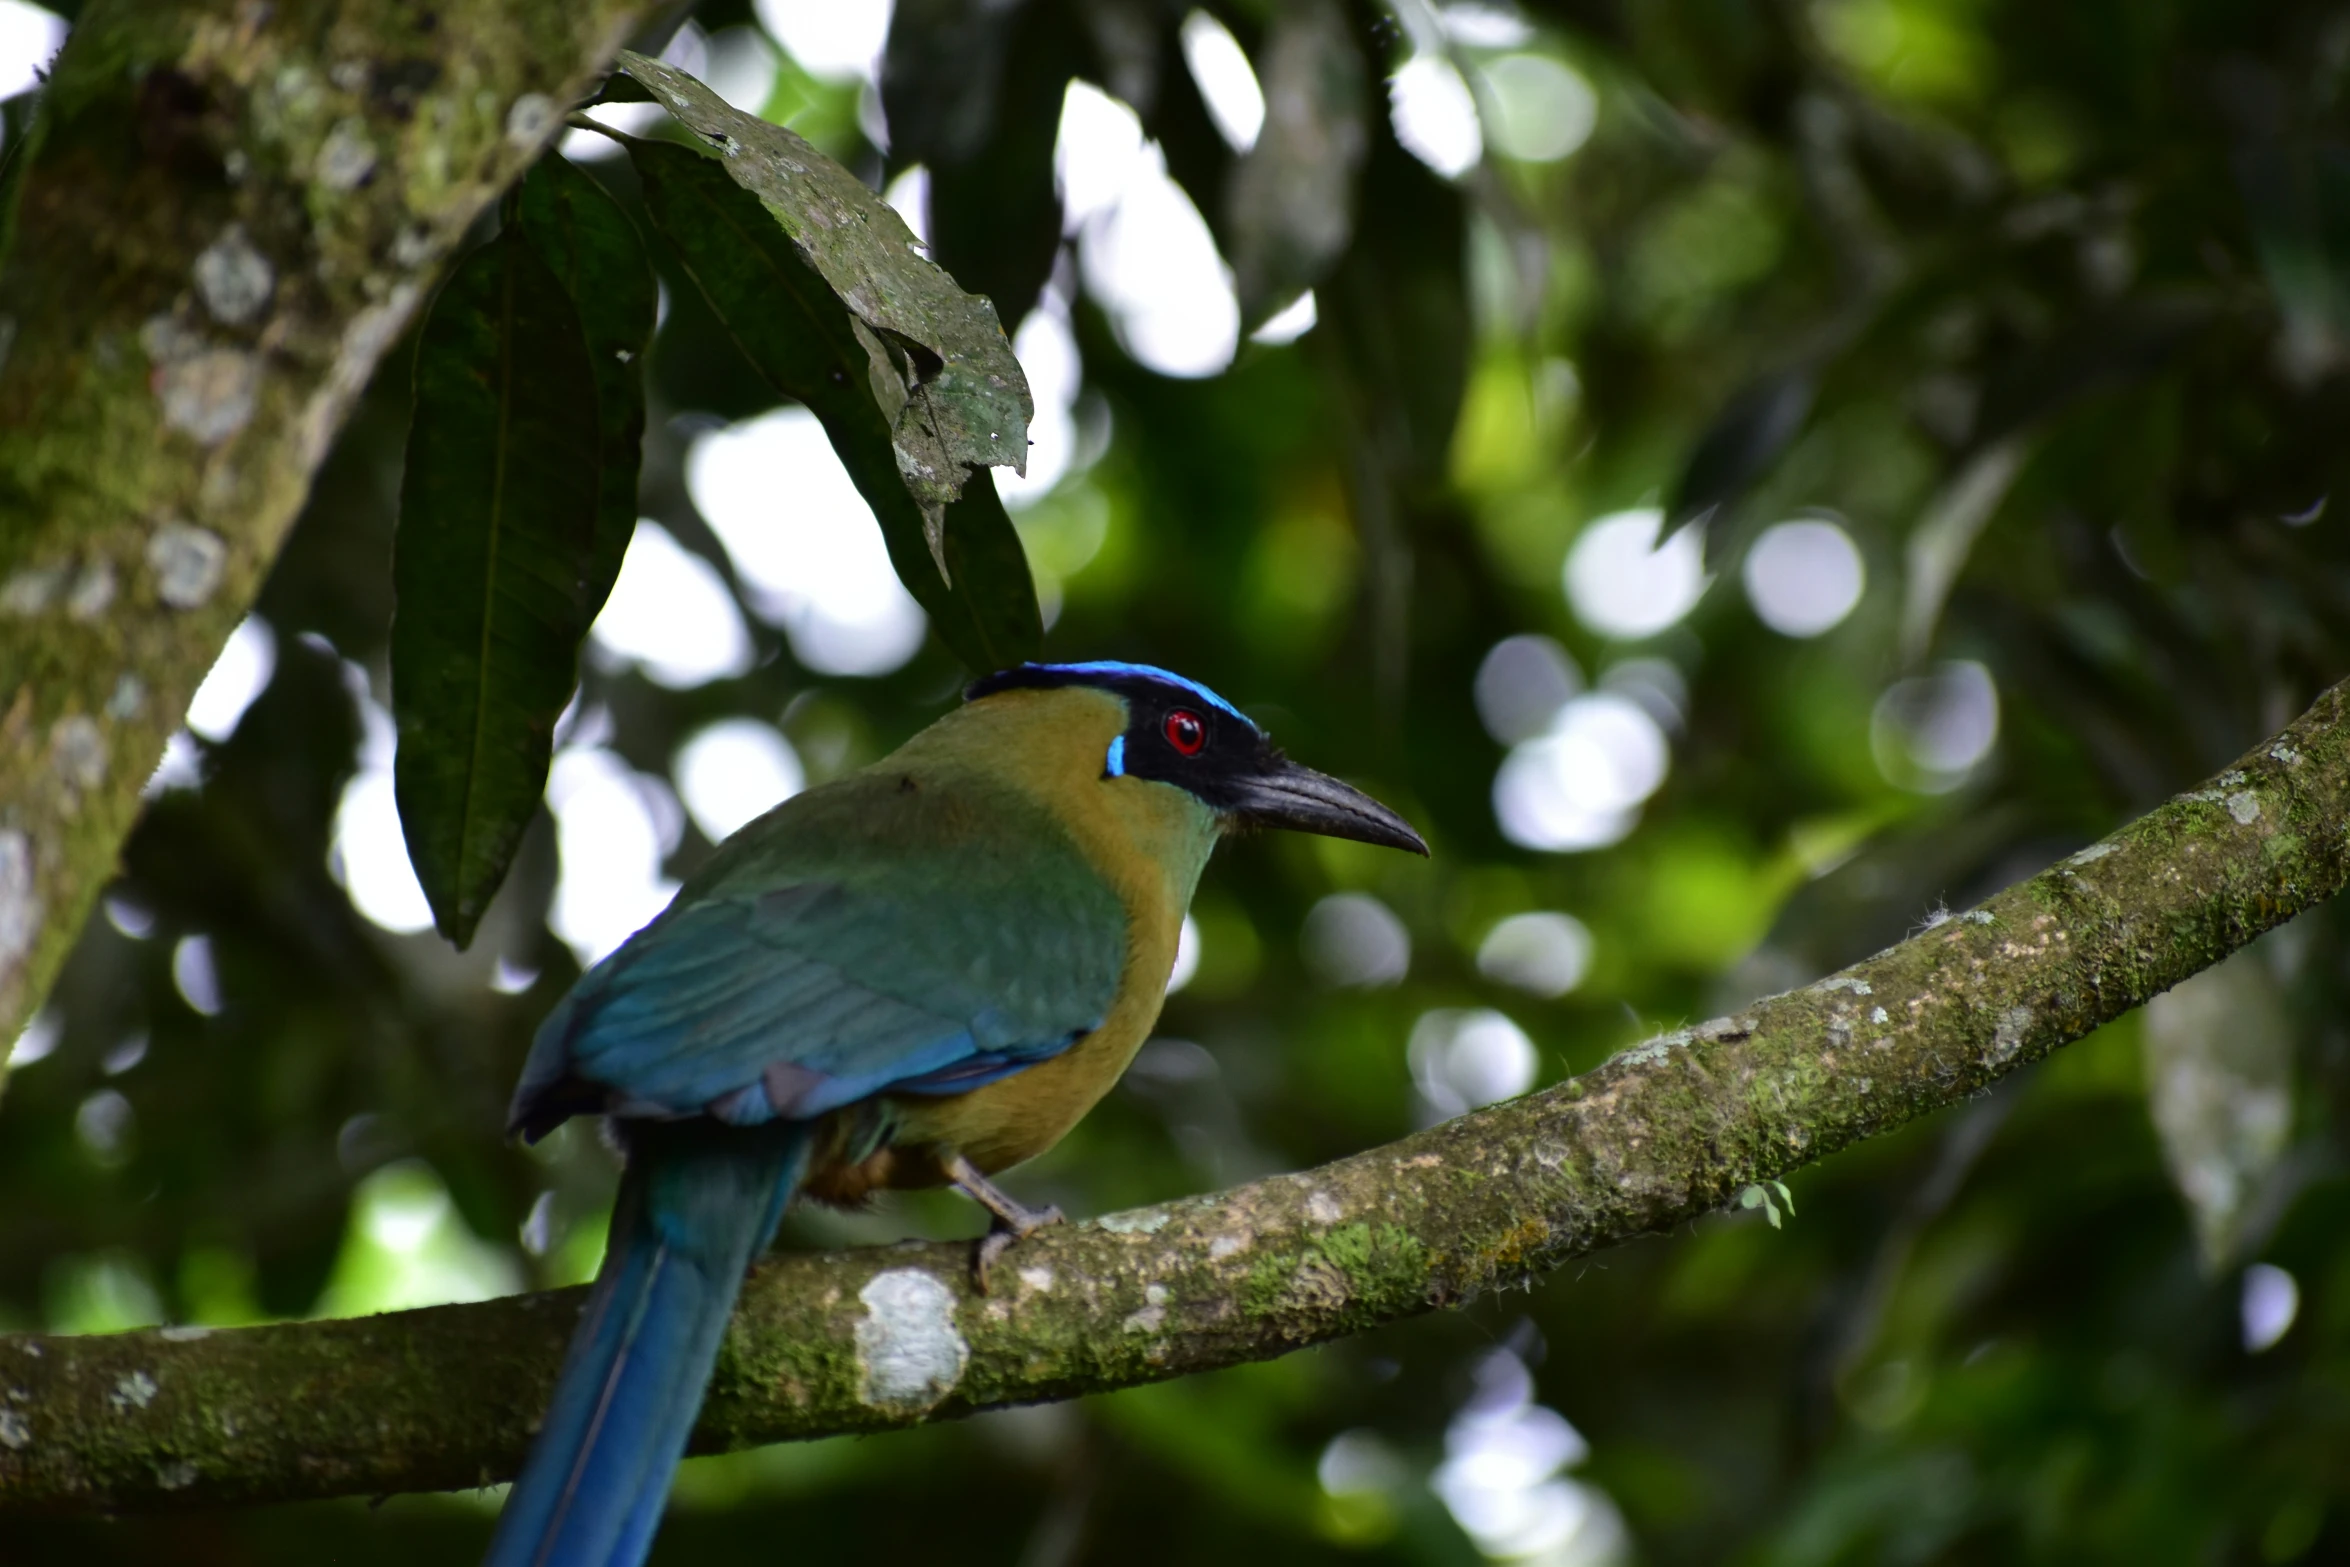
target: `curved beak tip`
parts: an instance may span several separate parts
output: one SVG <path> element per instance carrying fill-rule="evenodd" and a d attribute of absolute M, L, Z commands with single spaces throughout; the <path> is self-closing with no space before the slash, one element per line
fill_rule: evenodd
<path fill-rule="evenodd" d="M 1276 769 L 1249 780 L 1235 814 L 1243 823 L 1360 841 L 1429 857 L 1427 842 L 1400 815 L 1362 791 L 1318 771 L 1285 761 Z"/>

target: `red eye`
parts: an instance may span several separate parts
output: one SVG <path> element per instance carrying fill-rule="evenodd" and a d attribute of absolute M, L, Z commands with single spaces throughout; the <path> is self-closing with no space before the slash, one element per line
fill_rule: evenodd
<path fill-rule="evenodd" d="M 1207 734 L 1204 723 L 1198 715 L 1188 710 L 1179 709 L 1169 712 L 1163 723 L 1163 734 L 1170 745 L 1181 755 L 1189 757 L 1198 755 L 1206 744 Z"/>

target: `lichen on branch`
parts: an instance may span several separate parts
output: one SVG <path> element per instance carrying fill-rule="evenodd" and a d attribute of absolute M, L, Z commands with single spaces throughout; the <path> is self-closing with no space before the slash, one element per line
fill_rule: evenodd
<path fill-rule="evenodd" d="M 2043 872 L 1817 983 L 1635 1046 L 1579 1078 L 1315 1170 L 1039 1233 L 997 1264 L 992 1295 L 972 1289 L 968 1245 L 909 1246 L 770 1258 L 747 1284 L 696 1434 L 697 1451 L 898 1426 L 1018 1403 L 1069 1397 L 1265 1358 L 1525 1281 L 1567 1259 L 1731 1205 L 1743 1189 L 1973 1094 L 2151 998 L 2338 891 L 2350 877 L 2350 683 L 2225 773 Z M 358 1319 L 231 1330 L 171 1329 L 93 1338 L 0 1338 L 0 1513 L 118 1511 L 470 1486 L 510 1477 L 519 1463 L 585 1292 L 573 1290 Z"/>

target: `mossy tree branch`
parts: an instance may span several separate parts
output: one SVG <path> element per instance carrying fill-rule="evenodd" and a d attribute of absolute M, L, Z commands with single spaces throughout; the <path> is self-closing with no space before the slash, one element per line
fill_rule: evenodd
<path fill-rule="evenodd" d="M 773 1258 L 753 1273 L 696 1435 L 700 1451 L 892 1426 L 1151 1381 L 1263 1358 L 1519 1283 L 1572 1257 L 1724 1207 L 1744 1188 L 1964 1098 L 2131 1009 L 2339 890 L 2350 875 L 2350 683 L 2226 773 L 2045 872 L 1821 982 L 1628 1050 L 1581 1078 L 1310 1172 L 1041 1233 L 999 1263 L 995 1295 L 973 1293 L 967 1245 L 920 1245 Z M 127 1510 L 460 1487 L 514 1473 L 583 1297 L 579 1290 L 361 1319 L 212 1332 L 179 1329 L 90 1338 L 0 1338 L 0 1512 Z"/>
<path fill-rule="evenodd" d="M 83 11 L 45 93 L 43 139 L 24 173 L 10 252 L 0 259 L 0 1062 L 79 931 L 139 807 L 140 792 L 201 678 L 252 599 L 345 413 L 475 217 L 560 131 L 564 110 L 604 70 L 652 0 L 482 0 L 424 8 L 394 0 L 95 1 Z"/>

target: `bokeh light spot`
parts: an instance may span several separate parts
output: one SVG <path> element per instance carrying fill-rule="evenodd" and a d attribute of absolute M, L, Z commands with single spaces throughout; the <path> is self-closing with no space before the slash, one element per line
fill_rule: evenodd
<path fill-rule="evenodd" d="M 185 722 L 188 730 L 215 743 L 227 741 L 245 711 L 265 690 L 274 671 L 276 654 L 275 636 L 267 621 L 250 614 L 238 624 L 191 699 Z"/>
<path fill-rule="evenodd" d="M 1816 637 L 1841 623 L 1858 603 L 1865 587 L 1865 569 L 1860 552 L 1844 529 L 1825 519 L 1804 519 L 1779 523 L 1763 531 L 1749 550 L 1742 568 L 1744 586 L 1758 617 L 1771 629 L 1791 638 Z"/>
<path fill-rule="evenodd" d="M 1602 516 L 1584 527 L 1569 552 L 1563 573 L 1569 605 L 1586 627 L 1605 636 L 1629 640 L 1652 636 L 1675 625 L 1693 609 L 1706 588 L 1701 529 L 1693 524 L 1659 540 L 1664 517 L 1660 508 L 1643 507 Z"/>
<path fill-rule="evenodd" d="M 1489 1009 L 1435 1009 L 1417 1018 L 1409 1036 L 1407 1055 L 1414 1083 L 1432 1121 L 1446 1119 L 1518 1096 L 1534 1085 L 1540 1057 L 1528 1035 L 1505 1014 Z"/>
<path fill-rule="evenodd" d="M 60 15 L 22 0 L 0 0 L 0 98 L 12 97 L 36 87 L 38 71 L 47 66 L 65 42 L 69 26 Z"/>
<path fill-rule="evenodd" d="M 801 664 L 827 675 L 878 676 L 902 667 L 921 646 L 927 619 L 896 576 L 873 514 L 842 465 L 814 414 L 796 407 L 779 409 L 699 437 L 688 452 L 685 478 L 694 503 L 720 539 L 761 620 L 783 627 Z"/>
<path fill-rule="evenodd" d="M 1395 985 L 1409 973 L 1411 938 L 1400 918 L 1382 902 L 1369 894 L 1348 892 L 1330 895 L 1317 902 L 1307 915 L 1301 935 L 1302 950 L 1309 968 L 1323 983 L 1340 988 L 1374 988 Z"/>
<path fill-rule="evenodd" d="M 724 579 L 710 562 L 680 545 L 668 531 L 649 519 L 639 519 L 613 589 L 591 630 L 591 649 L 605 668 L 636 666 L 658 685 L 683 690 L 745 673 L 754 661 L 750 636 Z"/>
<path fill-rule="evenodd" d="M 1457 178 L 1476 165 L 1483 155 L 1483 139 L 1474 98 L 1455 65 L 1440 52 L 1420 52 L 1405 62 L 1389 80 L 1391 116 L 1397 140 L 1424 164 L 1447 179 Z"/>
<path fill-rule="evenodd" d="M 1185 17 L 1179 33 L 1186 63 L 1209 114 L 1223 138 L 1236 152 L 1246 153 L 1256 144 L 1267 111 L 1262 89 L 1243 49 L 1223 23 L 1203 11 L 1193 10 Z"/>
<path fill-rule="evenodd" d="M 1537 911 L 1511 916 L 1497 924 L 1477 949 L 1476 961 L 1479 971 L 1488 978 L 1540 997 L 1553 998 L 1572 992 L 1587 976 L 1593 952 L 1593 938 L 1587 926 L 1570 914 L 1552 911 Z"/>
<path fill-rule="evenodd" d="M 833 83 L 875 80 L 879 59 L 888 36 L 893 7 L 891 0 L 755 0 L 753 9 L 760 23 L 810 76 Z"/>
<path fill-rule="evenodd" d="M 1603 691 L 1576 697 L 1562 708 L 1550 731 L 1513 749 L 1496 776 L 1493 791 L 1495 814 L 1505 837 L 1524 847 L 1554 851 L 1587 850 L 1619 842 L 1636 824 L 1638 807 L 1661 785 L 1669 768 L 1670 752 L 1663 730 L 1641 705 L 1623 694 Z"/>
<path fill-rule="evenodd" d="M 788 739 L 772 725 L 756 719 L 738 718 L 717 721 L 696 731 L 679 749 L 671 767 L 684 807 L 704 836 L 714 844 L 805 787 L 805 769 Z"/>
<path fill-rule="evenodd" d="M 1177 949 L 1165 990 L 1170 995 L 1182 990 L 1197 974 L 1201 958 L 1201 935 L 1197 920 L 1187 912 L 1180 926 Z"/>
<path fill-rule="evenodd" d="M 1975 661 L 1954 661 L 1940 665 L 1929 673 L 1896 683 L 1881 696 L 1872 714 L 1871 742 L 1882 775 L 1899 787 L 1922 793 L 1943 793 L 1957 788 L 1992 750 L 1998 734 L 2000 704 L 1989 669 Z"/>
<path fill-rule="evenodd" d="M 1548 730 L 1568 701 L 1583 691 L 1584 677 L 1571 655 L 1552 637 L 1522 633 L 1497 642 L 1482 660 L 1472 688 L 1476 707 L 1487 732 L 1502 744 L 1517 744 L 1534 738 Z"/>
<path fill-rule="evenodd" d="M 661 911 L 678 887 L 661 873 L 662 861 L 671 846 L 656 810 L 666 799 L 665 785 L 638 775 L 620 756 L 602 747 L 573 746 L 556 753 L 545 796 L 556 821 L 561 867 L 547 925 L 574 950 L 584 968 L 600 960 Z"/>
<path fill-rule="evenodd" d="M 2241 1290 L 2242 1342 L 2247 1353 L 2261 1353 L 2275 1346 L 2289 1332 L 2299 1312 L 2300 1290 L 2292 1274 L 2269 1263 L 2255 1263 L 2245 1270 Z"/>
<path fill-rule="evenodd" d="M 1229 273 L 1205 221 L 1187 193 L 1169 176 L 1161 148 L 1145 140 L 1133 109 L 1083 81 L 1072 81 L 1067 90 L 1054 154 L 1066 225 L 1079 239 L 1080 270 L 1088 291 L 1108 312 L 1121 345 L 1141 366 L 1171 378 L 1204 378 L 1225 370 L 1238 348 L 1240 317 Z"/>
<path fill-rule="evenodd" d="M 1552 162 L 1567 158 L 1586 144 L 1596 124 L 1599 103 L 1591 86 L 1578 72 L 1556 59 L 1540 54 L 1511 54 L 1484 66 L 1492 118 L 1487 128 L 1496 152 L 1527 162 Z"/>

